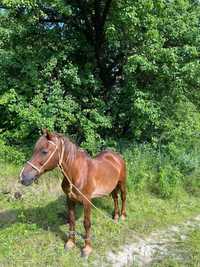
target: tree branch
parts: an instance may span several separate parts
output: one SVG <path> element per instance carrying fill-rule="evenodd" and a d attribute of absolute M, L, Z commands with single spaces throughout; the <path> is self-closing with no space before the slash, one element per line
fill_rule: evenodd
<path fill-rule="evenodd" d="M 101 22 L 101 26 L 103 29 L 105 24 L 109 11 L 111 6 L 112 0 L 107 0 L 107 1 L 104 8 L 102 17 Z"/>
<path fill-rule="evenodd" d="M 86 4 L 89 4 L 87 3 L 86 3 L 82 0 L 76 0 L 76 2 L 78 6 L 80 9 L 80 15 L 83 20 L 84 20 L 85 24 L 85 30 L 83 32 L 85 35 L 88 42 L 93 45 L 94 43 L 94 30 L 92 26 L 92 16 L 88 13 L 89 7 L 86 8 Z"/>
<path fill-rule="evenodd" d="M 58 18 L 39 18 L 39 22 L 42 23 L 64 23 L 67 21 L 63 20 L 62 20 Z"/>
<path fill-rule="evenodd" d="M 0 5 L 0 9 L 12 9 L 12 7 L 9 7 L 5 5 Z"/>

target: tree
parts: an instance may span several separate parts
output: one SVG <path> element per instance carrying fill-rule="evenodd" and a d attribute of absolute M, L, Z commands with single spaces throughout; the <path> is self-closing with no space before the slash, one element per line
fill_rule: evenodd
<path fill-rule="evenodd" d="M 158 140 L 163 132 L 169 132 L 169 121 L 174 121 L 177 107 L 184 106 L 180 103 L 188 103 L 196 107 L 189 110 L 199 114 L 199 87 L 200 83 L 199 66 L 199 21 L 200 7 L 198 1 L 186 0 L 173 1 L 153 0 L 132 1 L 98 0 L 69 1 L 65 0 L 37 1 L 5 0 L 1 4 L 0 51 L 0 111 L 1 139 L 11 144 L 25 143 L 38 134 L 38 130 L 44 126 L 73 136 L 86 148 L 94 152 L 105 144 L 105 140 L 110 139 L 126 138 L 130 140 L 147 141 Z"/>

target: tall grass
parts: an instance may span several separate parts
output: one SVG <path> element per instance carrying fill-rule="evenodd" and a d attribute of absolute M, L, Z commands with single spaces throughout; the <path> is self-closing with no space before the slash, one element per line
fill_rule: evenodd
<path fill-rule="evenodd" d="M 146 191 L 157 195 L 162 198 L 170 198 L 183 191 L 197 195 L 200 195 L 200 154 L 195 150 L 188 154 L 183 154 L 175 160 L 171 157 L 164 151 L 160 149 L 155 148 L 151 145 L 147 144 L 140 145 L 134 145 L 130 146 L 123 151 L 124 156 L 126 160 L 128 169 L 128 186 L 129 190 L 142 191 Z"/>

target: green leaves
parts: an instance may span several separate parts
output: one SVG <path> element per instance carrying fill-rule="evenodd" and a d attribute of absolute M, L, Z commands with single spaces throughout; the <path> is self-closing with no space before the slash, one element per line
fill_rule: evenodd
<path fill-rule="evenodd" d="M 153 0 L 135 1 L 100 1 L 98 6 L 94 4 L 98 2 L 84 1 L 80 2 L 56 0 L 47 1 L 17 0 L 13 1 L 5 0 L 1 3 L 4 8 L 0 15 L 0 128 L 0 138 L 9 144 L 25 144 L 37 137 L 40 128 L 45 127 L 71 135 L 84 147 L 94 154 L 105 145 L 107 140 L 128 139 L 130 143 L 135 139 L 139 142 L 149 141 L 156 145 L 162 133 L 167 133 L 167 137 L 163 141 L 170 151 L 181 145 L 182 134 L 187 140 L 183 146 L 183 150 L 191 146 L 194 141 L 189 129 L 190 123 L 192 131 L 198 131 L 199 127 L 197 122 L 199 117 L 200 97 L 199 91 L 200 81 L 199 55 L 200 47 L 199 22 L 200 6 L 198 2 L 186 0 L 176 1 Z"/>
<path fill-rule="evenodd" d="M 25 6 L 30 7 L 35 5 L 36 4 L 36 0 L 13 0 L 15 1 L 11 0 L 2 0 L 2 5 L 6 7 L 12 8 L 13 7 Z"/>

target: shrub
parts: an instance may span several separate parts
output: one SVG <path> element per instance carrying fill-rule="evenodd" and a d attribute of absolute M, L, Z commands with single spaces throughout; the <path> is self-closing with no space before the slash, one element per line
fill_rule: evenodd
<path fill-rule="evenodd" d="M 193 170 L 188 173 L 184 171 L 186 170 L 181 168 L 181 163 L 177 161 L 175 162 L 165 150 L 159 150 L 154 146 L 147 144 L 139 145 L 135 144 L 135 145 L 130 146 L 123 151 L 127 165 L 128 177 L 127 181 L 129 190 L 140 191 L 144 191 L 152 193 L 162 198 L 170 198 L 176 195 L 180 191 L 184 189 L 190 193 L 198 195 L 200 191 L 200 182 L 199 184 L 200 168 L 195 163 L 193 166 Z M 187 161 L 193 161 L 197 162 L 197 158 L 194 154 L 192 159 L 189 154 Z"/>
<path fill-rule="evenodd" d="M 182 181 L 183 179 L 182 175 L 178 169 L 168 163 L 162 167 L 160 169 L 158 173 L 158 178 L 157 182 L 154 186 L 158 187 L 157 188 L 158 194 L 163 198 L 169 198 L 173 196 L 176 191 L 178 187 L 182 185 Z"/>
<path fill-rule="evenodd" d="M 5 162 L 5 161 L 10 162 L 17 163 L 15 164 L 20 164 L 25 161 L 25 155 L 21 150 L 16 148 L 16 147 L 6 145 L 4 141 L 0 140 L 0 161 Z"/>

